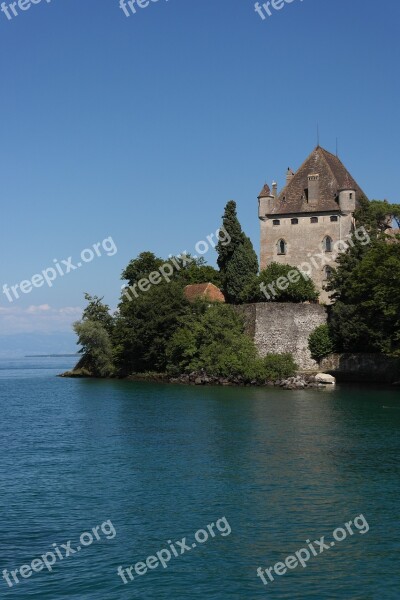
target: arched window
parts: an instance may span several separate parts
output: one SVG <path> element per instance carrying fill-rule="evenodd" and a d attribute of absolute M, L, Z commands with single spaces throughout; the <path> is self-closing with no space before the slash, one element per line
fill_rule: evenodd
<path fill-rule="evenodd" d="M 330 281 L 332 278 L 333 272 L 332 267 L 328 266 L 325 266 L 324 271 L 325 279 L 326 281 Z"/>
<path fill-rule="evenodd" d="M 278 241 L 277 247 L 278 255 L 284 255 L 286 254 L 287 246 L 285 240 L 282 239 Z"/>
<path fill-rule="evenodd" d="M 333 242 L 331 237 L 330 236 L 326 236 L 323 241 L 323 247 L 325 252 L 332 252 L 332 244 Z"/>

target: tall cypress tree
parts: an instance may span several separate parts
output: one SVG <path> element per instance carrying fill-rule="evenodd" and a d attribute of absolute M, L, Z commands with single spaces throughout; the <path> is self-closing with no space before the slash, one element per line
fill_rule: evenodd
<path fill-rule="evenodd" d="M 243 232 L 239 221 L 237 217 L 236 204 L 234 201 L 229 201 L 226 206 L 223 217 L 223 227 L 230 236 L 230 243 L 225 245 L 220 241 L 217 246 L 218 258 L 217 262 L 220 269 L 223 285 L 223 291 L 228 302 L 235 304 L 240 302 L 241 293 L 244 288 L 258 272 L 258 259 L 250 240 Z"/>

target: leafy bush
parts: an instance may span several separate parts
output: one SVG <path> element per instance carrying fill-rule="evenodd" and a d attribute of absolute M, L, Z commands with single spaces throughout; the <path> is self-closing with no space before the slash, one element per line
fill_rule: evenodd
<path fill-rule="evenodd" d="M 244 328 L 242 320 L 232 307 L 224 304 L 214 304 L 210 306 L 208 302 L 198 301 L 193 307 L 190 317 L 185 316 L 182 320 L 182 325 L 171 338 L 167 348 L 168 370 L 175 373 L 197 371 L 204 369 L 209 375 L 224 376 L 250 376 L 257 371 L 253 366 L 257 360 L 257 352 L 251 339 L 243 333 Z"/>
<path fill-rule="evenodd" d="M 172 374 L 188 373 L 203 370 L 209 375 L 225 377 L 241 377 L 246 381 L 255 381 L 260 382 L 285 378 L 294 374 L 297 368 L 291 355 L 270 355 L 264 358 L 259 358 L 253 342 L 249 336 L 244 333 L 244 325 L 242 319 L 230 306 L 221 304 L 210 305 L 204 302 L 198 302 L 195 306 L 189 322 L 185 316 L 183 327 L 179 328 L 172 337 L 167 347 L 168 371 Z"/>
<path fill-rule="evenodd" d="M 294 376 L 298 368 L 291 354 L 268 354 L 263 360 L 263 374 L 265 379 L 272 381 L 280 379 L 286 379 L 289 377 Z"/>
<path fill-rule="evenodd" d="M 331 335 L 329 327 L 327 324 L 322 324 L 315 329 L 310 335 L 308 339 L 308 345 L 313 359 L 320 363 L 321 359 L 330 354 L 334 351 L 334 344 Z"/>
<path fill-rule="evenodd" d="M 303 274 L 296 268 L 286 264 L 272 263 L 257 276 L 243 289 L 241 298 L 243 302 L 251 303 L 258 302 L 288 302 L 299 303 L 308 301 L 313 302 L 317 302 L 319 294 L 313 281 Z"/>

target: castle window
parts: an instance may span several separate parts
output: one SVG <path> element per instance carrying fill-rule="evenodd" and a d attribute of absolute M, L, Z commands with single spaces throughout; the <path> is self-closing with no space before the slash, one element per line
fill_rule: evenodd
<path fill-rule="evenodd" d="M 338 216 L 336 215 L 332 216 L 330 218 L 331 223 L 332 222 L 337 222 L 338 220 Z"/>
<path fill-rule="evenodd" d="M 353 199 L 353 193 L 350 193 L 350 199 Z"/>
<path fill-rule="evenodd" d="M 280 220 L 276 219 L 274 220 L 273 221 L 273 225 L 275 226 L 279 226 L 280 224 Z"/>
<path fill-rule="evenodd" d="M 318 217 L 311 217 L 310 220 L 311 223 L 318 223 Z"/>
<path fill-rule="evenodd" d="M 291 224 L 293 225 L 297 225 L 299 222 L 297 218 L 293 218 L 292 220 L 291 218 Z"/>
<path fill-rule="evenodd" d="M 330 281 L 331 280 L 333 275 L 333 271 L 331 267 L 330 266 L 326 266 L 324 269 L 325 280 L 328 281 Z"/>
<path fill-rule="evenodd" d="M 286 249 L 287 251 L 286 242 L 282 239 L 280 240 L 279 241 L 277 246 L 278 254 L 279 255 L 286 255 Z"/>
<path fill-rule="evenodd" d="M 323 246 L 325 252 L 332 252 L 332 238 L 329 236 L 324 237 Z"/>

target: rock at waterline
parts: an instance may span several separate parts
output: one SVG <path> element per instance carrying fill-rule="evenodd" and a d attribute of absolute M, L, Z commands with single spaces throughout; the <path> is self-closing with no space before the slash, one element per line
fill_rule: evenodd
<path fill-rule="evenodd" d="M 336 383 L 336 378 L 331 375 L 323 373 L 318 373 L 315 377 L 315 381 L 319 383 L 321 383 L 325 385 L 335 385 Z"/>

